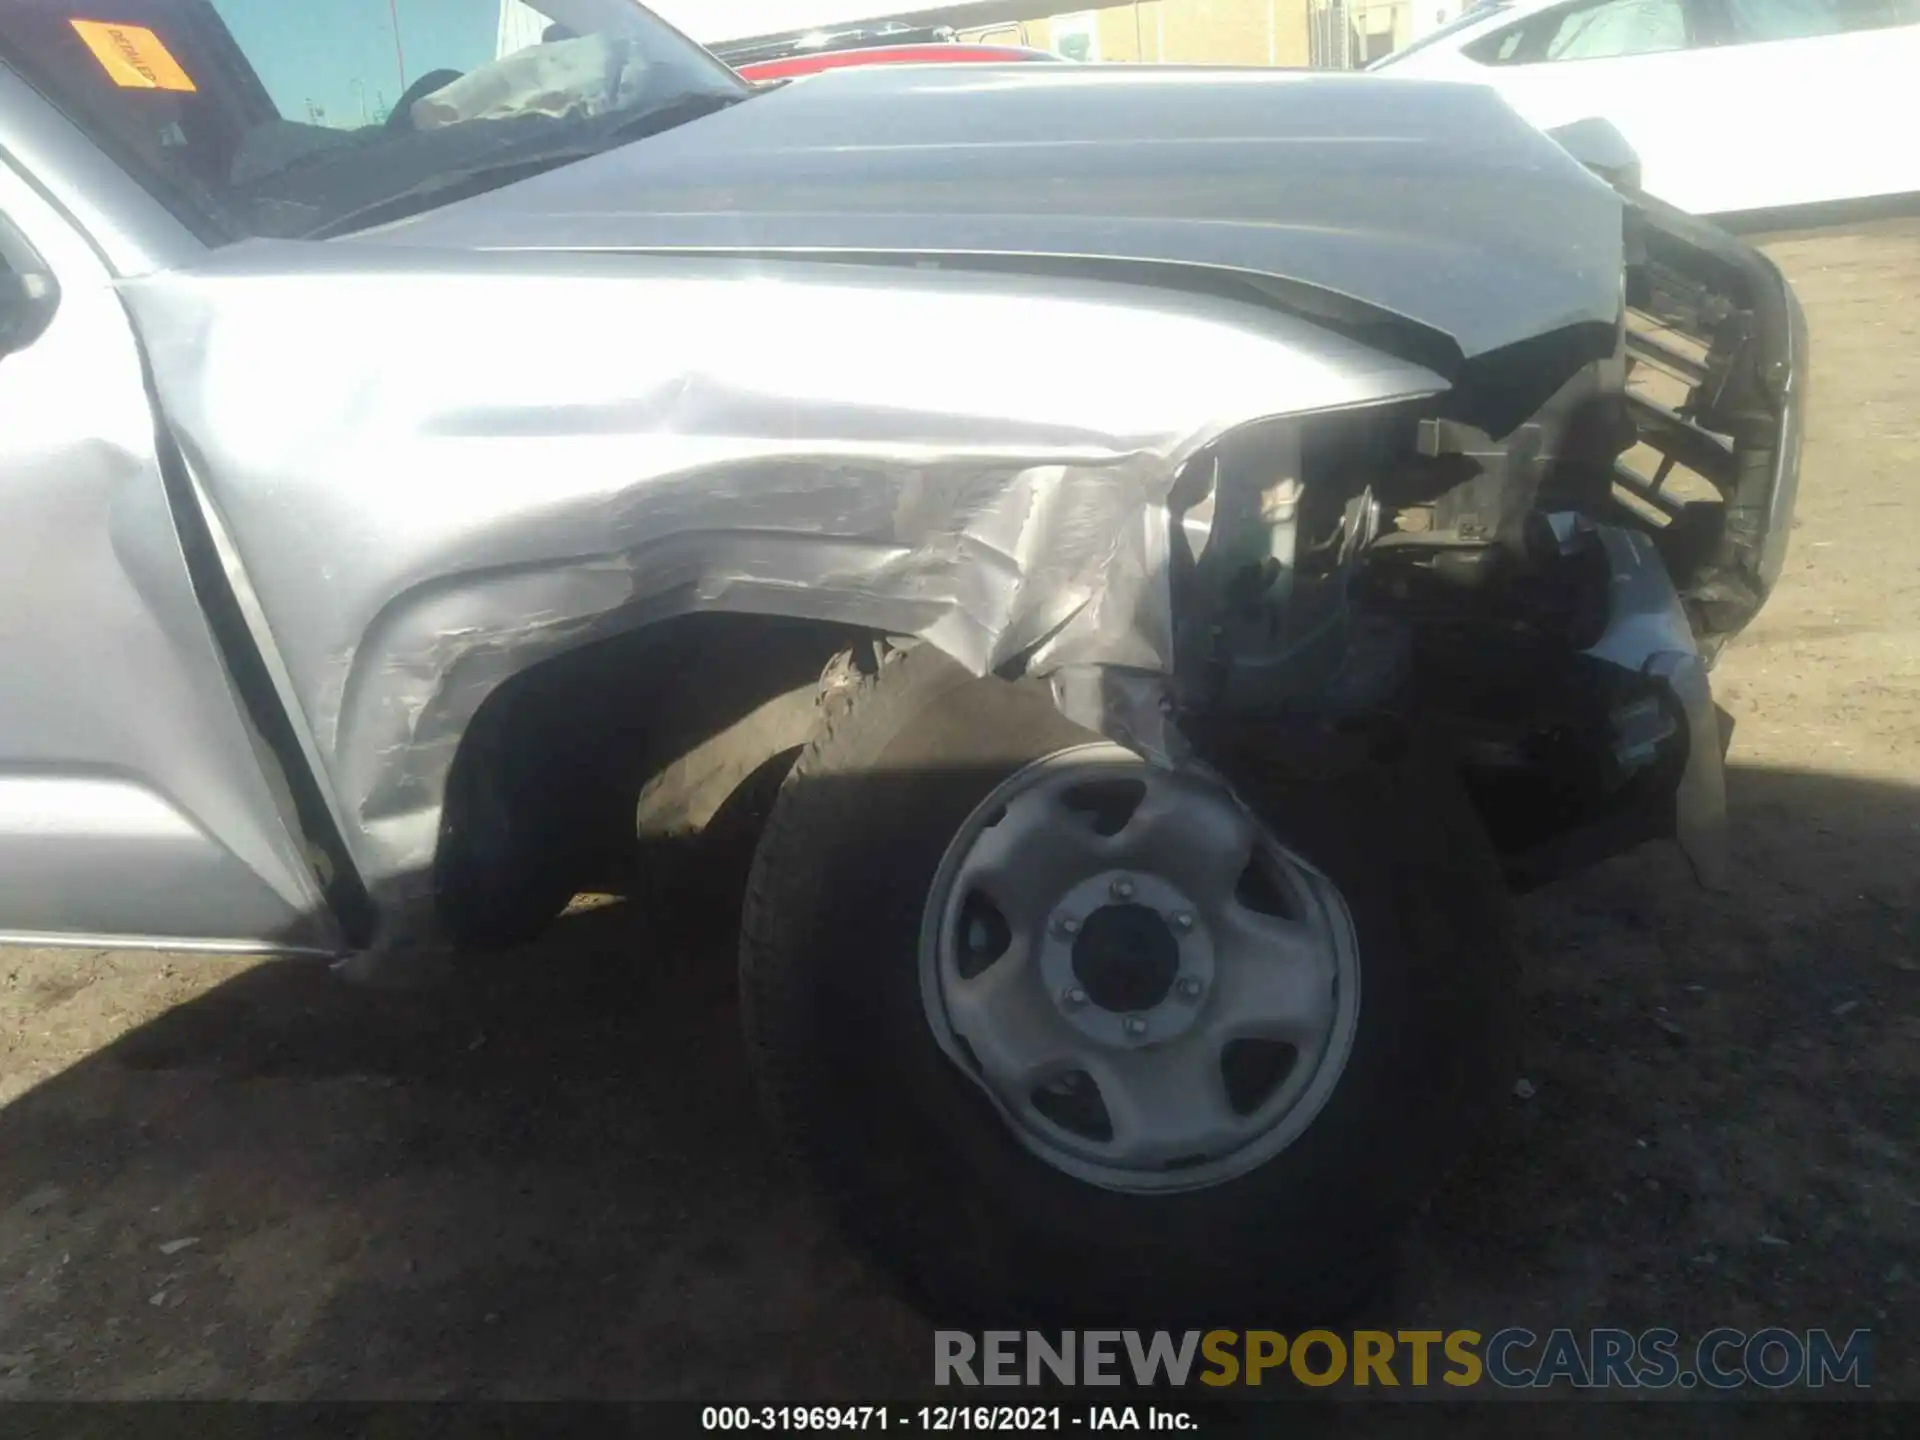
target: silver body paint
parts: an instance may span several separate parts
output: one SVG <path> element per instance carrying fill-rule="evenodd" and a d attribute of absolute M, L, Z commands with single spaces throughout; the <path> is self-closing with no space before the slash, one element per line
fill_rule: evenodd
<path fill-rule="evenodd" d="M 0 671 L 39 677 L 33 702 L 0 715 L 0 864 L 33 854 L 48 823 L 144 836 L 139 847 L 45 854 L 29 885 L 0 886 L 0 931 L 326 946 L 329 929 L 287 796 L 269 784 L 178 554 L 151 430 L 178 448 L 174 499 L 195 511 L 326 807 L 391 931 L 431 917 L 430 876 L 451 763 L 477 709 L 505 680 L 566 649 L 697 610 L 808 617 L 918 637 L 982 674 L 1018 657 L 1057 682 L 1063 707 L 1150 751 L 1167 748 L 1150 684 L 1100 678 L 1163 674 L 1172 666 L 1168 493 L 1187 458 L 1242 426 L 1446 393 L 1446 366 L 1397 358 L 1300 312 L 1348 304 L 1412 323 L 1462 363 L 1564 327 L 1617 318 L 1622 259 L 1619 197 L 1484 90 L 1323 75 L 981 67 L 843 72 L 794 85 L 677 130 L 376 231 L 329 243 L 256 241 L 194 254 L 158 214 L 125 202 L 107 240 L 79 246 L 88 217 L 48 205 L 29 236 L 58 266 L 71 302 L 58 323 L 77 348 L 0 360 L 0 414 L 27 412 L 59 377 L 92 366 L 101 400 L 0 438 L 0 505 L 60 575 L 60 620 L 0 636 Z M 49 133 L 46 115 L 0 85 L 0 144 Z M 0 580 L 0 606 L 17 616 L 49 593 L 18 558 Z M 36 182 L 57 197 L 86 179 L 43 143 Z M 1664 629 L 1618 662 L 1636 668 L 1680 642 Z M 116 713 L 125 731 L 91 742 L 87 728 Z M 137 884 L 90 894 L 102 867 Z"/>
<path fill-rule="evenodd" d="M 517 670 L 590 639 L 701 609 L 837 620 L 924 639 L 981 673 L 1044 641 L 1047 659 L 1161 670 L 1170 663 L 1163 504 L 1181 461 L 1229 427 L 1288 408 L 1309 412 L 1434 393 L 1441 379 L 1281 314 L 1109 285 L 818 266 L 574 256 L 435 258 L 407 252 L 257 245 L 234 250 L 219 271 L 159 277 L 128 288 L 184 458 L 235 552 L 331 790 L 356 860 L 377 891 L 402 884 L 431 861 L 445 779 L 466 725 L 485 697 Z"/>
<path fill-rule="evenodd" d="M 140 356 L 107 267 L 62 214 L 13 170 L 0 165 L 0 214 L 30 240 L 60 283 L 59 307 L 34 343 L 0 360 L 0 718 L 0 938 L 27 943 L 178 943 L 200 948 L 332 948 L 335 937 L 307 859 L 289 831 L 185 567 L 155 454 L 155 420 L 142 380 Z"/>

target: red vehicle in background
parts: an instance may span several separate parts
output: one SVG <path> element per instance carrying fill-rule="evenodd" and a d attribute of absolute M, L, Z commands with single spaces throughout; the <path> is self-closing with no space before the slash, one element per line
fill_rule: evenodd
<path fill-rule="evenodd" d="M 1062 62 L 1062 56 L 1028 47 L 937 43 L 869 47 L 803 54 L 737 65 L 736 70 L 746 79 L 757 82 L 785 79 L 854 65 L 1043 62 Z"/>
<path fill-rule="evenodd" d="M 1045 50 L 1019 45 L 960 43 L 952 30 L 944 27 L 914 27 L 890 21 L 872 25 L 792 34 L 713 47 L 715 54 L 747 79 L 758 83 L 791 78 L 854 65 L 1043 62 L 1063 62 L 1063 57 Z"/>

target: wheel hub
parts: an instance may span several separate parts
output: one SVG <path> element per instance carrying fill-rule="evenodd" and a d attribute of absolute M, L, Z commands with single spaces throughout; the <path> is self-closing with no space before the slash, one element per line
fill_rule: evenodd
<path fill-rule="evenodd" d="M 1103 905 L 1087 917 L 1072 945 L 1070 966 L 1094 1005 L 1117 1013 L 1150 1010 L 1167 998 L 1181 967 L 1180 945 L 1171 928 L 1157 912 L 1137 903 Z"/>
<path fill-rule="evenodd" d="M 1107 1188 L 1132 1192 L 1203 1188 L 1245 1173 L 1290 1144 L 1324 1104 L 1346 1063 L 1358 1012 L 1359 976 L 1351 919 L 1334 884 L 1272 838 L 1221 784 L 1205 776 L 1159 769 L 1115 745 L 1097 744 L 1058 752 L 1012 775 L 981 802 L 948 847 L 927 900 L 919 970 L 928 1021 L 947 1055 L 988 1093 L 1026 1147 L 1055 1168 Z"/>
<path fill-rule="evenodd" d="M 1117 870 L 1097 872 L 1070 886 L 1059 899 L 1040 952 L 1040 973 L 1057 1012 L 1081 1035 L 1103 1046 L 1124 1049 L 1170 1041 L 1189 1030 L 1213 976 L 1212 948 L 1206 931 L 1194 923 L 1194 904 L 1177 885 L 1158 875 Z"/>

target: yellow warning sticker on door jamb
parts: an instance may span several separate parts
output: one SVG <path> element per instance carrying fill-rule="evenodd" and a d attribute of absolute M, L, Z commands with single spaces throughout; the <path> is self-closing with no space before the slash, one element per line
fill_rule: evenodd
<path fill-rule="evenodd" d="M 196 85 L 153 30 L 142 26 L 90 20 L 74 19 L 69 22 L 115 84 L 123 88 L 153 89 L 177 92 L 196 92 Z"/>

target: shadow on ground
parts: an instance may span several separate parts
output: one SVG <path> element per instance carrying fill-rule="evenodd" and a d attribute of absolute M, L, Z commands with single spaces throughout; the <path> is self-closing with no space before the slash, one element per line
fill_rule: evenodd
<path fill-rule="evenodd" d="M 731 950 L 722 907 L 687 897 L 673 926 L 617 907 L 572 917 L 543 945 L 478 963 L 450 990 L 408 997 L 356 992 L 301 964 L 262 965 L 139 1028 L 0 1111 L 0 1395 L 876 1398 L 919 1390 L 932 1354 L 928 1328 L 847 1255 L 769 1149 L 749 1096 L 736 1037 Z M 1719 1324 L 1912 1333 L 1920 1189 L 1911 1142 L 1920 1072 L 1920 791 L 1808 774 L 1737 770 L 1733 775 L 1735 888 L 1703 897 L 1666 847 L 1653 847 L 1527 901 L 1530 1099 L 1515 1099 L 1498 1142 L 1439 1196 L 1374 1318 L 1389 1327 L 1665 1325 L 1693 1334 Z M 1912 1360 L 1881 1346 L 1879 1389 L 1917 1394 Z"/>

